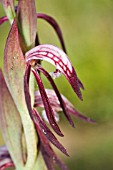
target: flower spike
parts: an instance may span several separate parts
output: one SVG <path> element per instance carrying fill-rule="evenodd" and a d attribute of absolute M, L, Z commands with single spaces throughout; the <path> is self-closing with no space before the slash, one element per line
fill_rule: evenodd
<path fill-rule="evenodd" d="M 80 87 L 77 75 L 70 61 L 65 53 L 60 49 L 52 45 L 46 44 L 43 45 L 40 45 L 30 50 L 25 54 L 26 58 L 26 63 L 27 63 L 33 60 L 44 60 L 49 62 L 55 66 L 56 68 L 56 72 L 52 74 L 54 75 L 59 74 L 59 72 L 63 74 L 64 74 L 64 75 L 67 79 L 71 85 L 73 89 L 79 98 L 82 100 L 82 95 L 80 89 Z"/>

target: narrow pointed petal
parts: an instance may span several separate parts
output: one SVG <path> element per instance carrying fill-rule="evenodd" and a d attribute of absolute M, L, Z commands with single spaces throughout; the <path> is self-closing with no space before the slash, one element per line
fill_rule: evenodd
<path fill-rule="evenodd" d="M 38 66 L 37 69 L 42 72 L 49 81 L 53 88 L 57 96 L 60 103 L 60 104 L 65 116 L 69 122 L 72 126 L 73 128 L 74 126 L 74 124 L 71 118 L 66 109 L 65 103 L 63 101 L 59 91 L 52 78 L 48 72 L 40 66 Z"/>
<path fill-rule="evenodd" d="M 45 142 L 45 145 L 42 141 L 41 146 L 40 148 L 44 159 L 47 166 L 48 170 L 55 170 L 54 165 L 55 164 L 56 164 L 63 170 L 68 170 L 67 166 L 63 163 L 61 161 L 56 155 L 50 146 L 49 144 L 48 146 L 48 150 L 46 149 L 47 145 Z"/>
<path fill-rule="evenodd" d="M 2 71 L 0 69 L 0 124 L 2 131 L 3 136 L 6 144 L 9 150 L 11 156 L 14 161 L 14 163 L 16 167 L 20 167 L 20 170 L 24 165 L 23 159 L 22 146 L 21 140 L 22 136 L 22 125 L 20 115 L 11 96 L 6 85 L 5 81 L 3 77 Z"/>
<path fill-rule="evenodd" d="M 46 14 L 40 13 L 38 13 L 37 16 L 37 18 L 39 18 L 43 19 L 49 23 L 54 29 L 60 41 L 62 48 L 65 53 L 68 53 L 66 51 L 65 44 L 63 38 L 62 32 L 58 24 L 55 20 L 55 19 L 50 16 Z"/>
<path fill-rule="evenodd" d="M 85 89 L 83 84 L 80 79 L 78 79 L 79 87 L 83 89 L 84 90 Z"/>
<path fill-rule="evenodd" d="M 49 153 L 46 152 L 45 147 L 45 146 L 41 144 L 41 147 L 40 148 L 44 159 L 47 167 L 48 169 L 49 170 L 55 170 L 54 164 L 57 164 L 60 168 L 60 169 L 64 170 L 68 170 L 67 166 L 63 163 L 61 162 L 53 151 L 51 147 L 49 149 Z M 51 157 L 50 155 L 51 153 Z"/>
<path fill-rule="evenodd" d="M 19 36 L 17 24 L 16 19 L 15 19 L 13 23 L 6 43 L 4 55 L 4 67 L 5 77 L 6 83 L 16 105 L 21 117 L 24 131 L 25 135 L 27 152 L 26 168 L 28 167 L 29 169 L 33 165 L 36 159 L 37 153 L 37 142 L 35 129 L 33 123 L 31 119 L 26 105 L 24 91 L 24 79 L 25 69 L 26 67 L 24 58 L 20 45 L 19 40 Z M 31 89 L 30 87 L 31 93 L 31 97 L 33 101 L 34 99 L 34 89 Z M 31 81 L 32 85 L 31 87 L 35 87 L 33 85 L 33 81 L 32 83 Z M 32 141 L 31 139 L 32 137 Z"/>
<path fill-rule="evenodd" d="M 24 87 L 25 99 L 28 110 L 31 118 L 32 120 L 32 109 L 31 102 L 31 98 L 29 90 L 29 82 L 30 74 L 31 66 L 29 65 L 27 65 L 24 77 Z"/>
<path fill-rule="evenodd" d="M 39 72 L 36 72 L 32 67 L 32 71 L 35 77 L 40 91 L 44 105 L 47 116 L 51 126 L 58 135 L 63 136 L 63 134 L 61 132 L 59 127 L 58 126 L 54 117 L 54 113 L 52 109 L 48 98 L 45 90 L 41 79 L 38 73 Z"/>
<path fill-rule="evenodd" d="M 0 18 L 0 24 L 1 26 L 4 22 L 8 21 L 8 17 L 6 16 L 4 16 Z"/>
<path fill-rule="evenodd" d="M 40 141 L 40 148 L 46 164 L 48 169 L 49 170 L 54 170 L 54 165 L 52 164 L 57 163 L 60 167 L 61 168 L 63 169 L 61 170 L 67 170 L 66 166 L 64 166 L 64 164 L 59 160 L 54 152 L 51 147 L 48 141 L 48 140 L 44 134 L 43 132 L 42 134 L 42 131 L 39 125 L 35 122 L 35 125 L 39 135 Z M 35 111 L 34 114 L 35 116 Z"/>
<path fill-rule="evenodd" d="M 38 123 L 41 129 L 42 129 L 42 133 L 44 133 L 44 134 L 50 142 L 54 145 L 62 152 L 67 156 L 69 156 L 66 150 L 63 146 L 57 139 L 47 126 L 37 111 L 34 109 L 34 114 L 33 115 L 35 123 L 36 125 Z"/>
<path fill-rule="evenodd" d="M 82 100 L 82 95 L 81 93 L 79 84 L 77 75 L 70 61 L 65 53 L 60 49 L 52 45 L 46 44 L 42 45 L 40 45 L 30 50 L 25 54 L 26 58 L 26 62 L 29 62 L 33 60 L 44 60 L 49 62 L 55 66 L 57 70 L 63 74 L 64 74 L 64 75 L 67 79 L 75 92 L 80 99 Z"/>
<path fill-rule="evenodd" d="M 73 115 L 78 118 L 87 122 L 91 123 L 95 123 L 95 120 L 92 119 L 83 115 L 78 111 L 74 108 L 74 106 L 70 103 L 68 99 L 62 95 L 61 95 L 64 102 L 67 110 L 69 113 L 69 114 Z M 54 91 L 49 89 L 46 89 L 46 92 L 48 97 L 50 101 L 50 103 L 53 108 L 56 112 L 62 111 L 62 109 L 59 102 L 57 97 Z M 39 92 L 40 91 L 35 91 L 35 99 L 34 106 L 37 107 L 42 107 L 42 108 L 44 107 L 43 104 L 41 96 Z"/>

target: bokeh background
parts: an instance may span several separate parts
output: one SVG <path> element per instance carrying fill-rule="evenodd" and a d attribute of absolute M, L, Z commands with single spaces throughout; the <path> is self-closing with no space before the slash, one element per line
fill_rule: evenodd
<path fill-rule="evenodd" d="M 79 120 L 73 117 L 76 125 L 76 129 L 72 129 L 63 116 L 63 113 L 61 116 L 60 126 L 65 136 L 61 141 L 67 149 L 70 155 L 70 158 L 67 158 L 60 153 L 57 149 L 56 151 L 59 155 L 68 166 L 70 170 L 113 170 L 113 87 L 112 89 L 113 83 L 113 0 L 88 0 L 37 0 L 37 11 L 45 13 L 54 17 L 57 21 L 62 29 L 68 53 L 68 55 L 85 87 L 85 91 L 83 91 L 83 95 L 84 101 L 82 102 L 78 99 L 70 87 L 66 79 L 62 76 L 58 79 L 55 80 L 55 81 L 59 88 L 61 93 L 62 93 L 73 103 L 76 108 L 86 115 L 96 120 L 97 124 L 89 124 Z M 40 20 L 38 22 L 38 28 L 41 43 L 47 43 L 56 45 L 60 47 L 58 39 L 54 31 L 51 26 L 44 21 Z M 0 27 L 0 67 L 3 67 L 3 54 L 5 43 L 8 33 L 10 27 L 9 23 L 6 23 Z M 44 67 L 51 71 L 52 67 L 46 63 L 44 63 Z M 0 5 L 0 16 L 3 16 L 4 14 L 2 7 Z M 50 87 L 46 79 L 44 79 L 45 86 L 48 88 Z M 0 136 L 0 146 L 3 142 L 2 136 Z"/>

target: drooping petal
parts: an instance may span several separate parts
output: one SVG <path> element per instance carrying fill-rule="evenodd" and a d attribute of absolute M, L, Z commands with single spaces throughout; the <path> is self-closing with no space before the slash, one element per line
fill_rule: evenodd
<path fill-rule="evenodd" d="M 57 139 L 47 126 L 37 111 L 36 112 L 35 108 L 33 113 L 35 113 L 33 115 L 35 123 L 36 125 L 38 123 L 41 129 L 42 129 L 42 133 L 44 133 L 44 134 L 50 142 L 54 145 L 62 152 L 66 155 L 69 156 L 66 150 L 63 146 Z"/>
<path fill-rule="evenodd" d="M 4 16 L 0 18 L 0 24 L 1 26 L 4 22 L 8 21 L 8 17 L 6 16 Z"/>
<path fill-rule="evenodd" d="M 52 145 L 53 144 L 61 151 L 66 155 L 68 156 L 68 154 L 66 150 L 62 145 L 62 143 L 61 145 L 57 139 L 49 129 L 46 125 L 43 120 L 40 116 L 37 111 L 32 109 L 31 104 L 29 89 L 29 79 L 28 81 L 30 74 L 30 66 L 27 66 L 27 67 L 24 78 L 24 87 L 25 95 L 26 103 L 28 107 L 28 109 L 32 119 L 36 126 L 38 126 L 39 125 L 41 129 L 42 133 L 44 133 L 44 134 L 47 138 L 47 139 L 51 141 Z"/>
<path fill-rule="evenodd" d="M 21 120 L 20 115 L 13 100 L 9 91 L 8 90 L 7 86 L 3 77 L 2 71 L 0 69 L 0 124 L 3 136 L 6 144 L 9 150 L 11 156 L 13 160 L 16 167 L 20 167 L 20 170 L 24 165 L 22 149 L 22 127 L 23 129 Z"/>
<path fill-rule="evenodd" d="M 58 98 L 58 99 L 60 102 L 61 107 L 65 115 L 65 116 L 69 122 L 72 126 L 73 128 L 74 126 L 74 124 L 71 118 L 66 109 L 66 107 L 64 101 L 63 101 L 59 91 L 52 78 L 48 72 L 43 68 L 40 66 L 38 66 L 37 69 L 42 72 L 49 81 L 53 88 Z"/>
<path fill-rule="evenodd" d="M 70 103 L 68 99 L 62 95 L 61 95 L 66 107 L 66 108 L 69 113 L 69 114 L 73 115 L 78 118 L 85 121 L 92 123 L 95 123 L 95 120 L 93 120 L 90 118 L 83 115 L 78 111 L 74 108 L 74 106 Z M 50 101 L 50 103 L 53 108 L 56 112 L 62 111 L 62 109 L 59 102 L 57 97 L 54 91 L 49 89 L 46 89 L 46 92 L 48 97 Z M 39 91 L 36 91 L 35 94 L 35 99 L 34 106 L 36 107 L 40 107 L 44 108 L 41 96 Z"/>
<path fill-rule="evenodd" d="M 51 126 L 58 135 L 63 136 L 62 132 L 61 132 L 59 127 L 58 126 L 54 117 L 54 113 L 51 106 L 45 90 L 41 79 L 38 73 L 39 72 L 36 72 L 32 67 L 32 71 L 35 77 L 40 91 L 44 105 L 45 110 L 49 121 Z"/>
<path fill-rule="evenodd" d="M 59 39 L 62 46 L 62 48 L 66 54 L 67 52 L 66 51 L 65 44 L 63 38 L 62 32 L 58 24 L 53 17 L 50 16 L 46 14 L 42 13 L 38 13 L 37 16 L 37 18 L 41 18 L 48 22 L 54 29 L 56 31 L 56 35 L 57 34 Z"/>
<path fill-rule="evenodd" d="M 52 45 L 46 44 L 42 45 L 40 45 L 30 50 L 25 54 L 26 58 L 26 62 L 29 62 L 33 60 L 44 60 L 49 62 L 55 66 L 57 71 L 57 72 L 61 72 L 67 79 L 75 92 L 82 101 L 82 95 L 80 90 L 80 86 L 79 84 L 77 75 L 70 61 L 65 53 L 60 49 Z"/>
<path fill-rule="evenodd" d="M 36 128 L 38 132 L 40 140 L 40 148 L 46 164 L 48 169 L 49 170 L 54 170 L 54 163 L 57 163 L 60 167 L 62 170 L 67 170 L 67 167 L 59 160 L 54 152 L 51 147 L 46 137 L 42 131 L 40 127 L 36 122 L 35 124 Z M 35 116 L 35 111 L 34 114 Z"/>

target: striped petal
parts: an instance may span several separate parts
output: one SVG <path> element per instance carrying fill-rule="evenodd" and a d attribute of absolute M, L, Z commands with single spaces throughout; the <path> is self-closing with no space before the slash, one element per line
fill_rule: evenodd
<path fill-rule="evenodd" d="M 56 68 L 56 70 L 55 75 L 60 72 L 60 73 L 64 74 L 64 75 L 67 79 L 71 85 L 73 89 L 79 98 L 82 100 L 82 95 L 80 89 L 80 83 L 79 83 L 77 75 L 67 55 L 60 49 L 52 45 L 46 44 L 42 45 L 40 45 L 30 50 L 25 54 L 26 58 L 26 62 L 28 62 L 36 60 L 44 60 L 49 62 L 55 66 Z"/>

